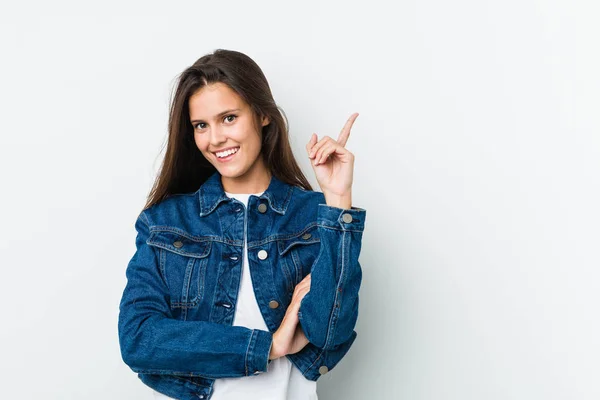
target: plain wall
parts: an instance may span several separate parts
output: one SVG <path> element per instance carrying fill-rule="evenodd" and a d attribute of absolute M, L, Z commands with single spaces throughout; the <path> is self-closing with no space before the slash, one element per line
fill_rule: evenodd
<path fill-rule="evenodd" d="M 2 328 L 0 332 L 2 399 L 152 399 L 152 393 L 121 360 L 117 334 L 118 305 L 125 283 L 125 268 L 135 249 L 134 223 L 159 168 L 167 123 L 168 101 L 177 75 L 201 56 L 220 47 L 245 52 L 260 65 L 289 120 L 293 147 L 307 178 L 319 188 L 303 148 L 313 132 L 336 137 L 349 115 L 360 112 L 346 147 L 356 155 L 352 204 L 368 211 L 360 259 L 363 270 L 357 342 L 338 366 L 318 381 L 319 399 L 496 400 L 600 399 L 600 325 L 598 310 L 600 295 L 600 168 L 600 69 L 598 1 L 471 0 L 410 0 L 398 3 L 379 1 L 357 2 L 154 2 L 3 2 L 0 11 L 0 174 L 2 189 L 0 221 Z"/>

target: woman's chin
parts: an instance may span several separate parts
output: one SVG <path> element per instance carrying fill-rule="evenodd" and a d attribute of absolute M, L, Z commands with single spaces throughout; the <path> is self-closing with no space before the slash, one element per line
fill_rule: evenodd
<path fill-rule="evenodd" d="M 237 178 L 243 175 L 243 171 L 240 170 L 240 169 L 233 166 L 226 166 L 221 165 L 217 166 L 217 168 L 221 176 L 228 178 L 233 178 L 231 179 Z"/>

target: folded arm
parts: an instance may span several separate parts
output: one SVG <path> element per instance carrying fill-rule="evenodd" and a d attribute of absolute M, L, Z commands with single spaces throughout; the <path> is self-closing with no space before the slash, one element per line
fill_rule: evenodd
<path fill-rule="evenodd" d="M 137 232 L 136 243 L 137 249 L 126 269 L 127 283 L 121 299 L 118 323 L 119 342 L 123 360 L 134 372 L 143 373 L 183 375 L 215 378 L 248 376 L 267 371 L 269 353 L 272 343 L 272 332 L 237 326 L 232 326 L 204 321 L 184 321 L 173 319 L 170 312 L 167 286 L 160 273 L 158 258 L 154 248 L 146 243 L 149 233 L 148 221 L 142 211 L 135 224 Z"/>

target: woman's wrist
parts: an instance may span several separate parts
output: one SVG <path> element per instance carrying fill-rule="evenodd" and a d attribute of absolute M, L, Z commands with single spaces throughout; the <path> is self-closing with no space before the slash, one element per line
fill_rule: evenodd
<path fill-rule="evenodd" d="M 276 337 L 274 333 L 271 346 L 268 358 L 269 360 L 273 360 L 281 357 L 281 356 L 278 351 L 278 347 L 276 344 Z"/>
<path fill-rule="evenodd" d="M 324 193 L 325 197 L 326 203 L 329 206 L 345 209 L 350 209 L 352 202 L 352 198 L 351 194 L 339 195 L 328 194 Z"/>

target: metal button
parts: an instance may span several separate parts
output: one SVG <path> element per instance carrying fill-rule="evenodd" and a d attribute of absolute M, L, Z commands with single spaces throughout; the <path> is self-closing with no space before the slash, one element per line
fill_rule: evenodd
<path fill-rule="evenodd" d="M 328 371 L 328 367 L 324 365 L 319 368 L 319 373 L 322 375 L 326 374 Z"/>
<path fill-rule="evenodd" d="M 178 240 L 177 242 L 176 240 L 173 244 L 173 246 L 177 248 L 181 248 L 183 245 L 183 243 L 182 242 Z"/>
<path fill-rule="evenodd" d="M 312 235 L 310 233 L 306 233 L 301 237 L 306 240 L 310 238 L 311 238 Z"/>
<path fill-rule="evenodd" d="M 234 256 L 236 255 L 232 256 L 231 255 L 230 259 L 235 261 L 238 260 L 238 256 Z"/>
<path fill-rule="evenodd" d="M 267 209 L 267 205 L 264 203 L 260 203 L 258 207 L 258 211 L 261 213 L 265 213 Z"/>
<path fill-rule="evenodd" d="M 271 300 L 269 303 L 269 307 L 273 309 L 277 308 L 279 305 L 279 303 L 275 300 Z"/>
<path fill-rule="evenodd" d="M 258 253 L 258 257 L 261 261 L 262 260 L 266 259 L 268 254 L 267 251 L 263 250 L 260 250 Z"/>
<path fill-rule="evenodd" d="M 342 218 L 345 223 L 349 223 L 352 222 L 352 218 L 351 214 L 350 214 L 347 213 L 343 214 Z"/>

